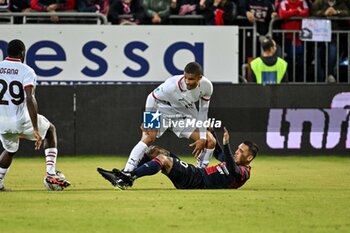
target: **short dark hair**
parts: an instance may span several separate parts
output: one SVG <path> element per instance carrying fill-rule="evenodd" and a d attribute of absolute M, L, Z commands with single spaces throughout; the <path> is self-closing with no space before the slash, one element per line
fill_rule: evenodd
<path fill-rule="evenodd" d="M 264 37 L 261 41 L 261 46 L 263 51 L 267 51 L 271 49 L 271 48 L 275 46 L 275 44 L 272 38 L 271 38 L 267 36 L 268 37 Z"/>
<path fill-rule="evenodd" d="M 7 48 L 7 55 L 10 57 L 14 57 L 18 58 L 22 56 L 23 52 L 24 50 L 25 52 L 25 47 L 24 43 L 20 40 L 19 39 L 15 39 L 11 41 L 10 41 Z"/>
<path fill-rule="evenodd" d="M 255 158 L 259 151 L 259 147 L 253 142 L 249 141 L 245 141 L 242 143 L 248 146 L 249 153 L 252 154 L 254 158 Z"/>
<path fill-rule="evenodd" d="M 202 73 L 202 68 L 200 64 L 196 62 L 191 62 L 187 64 L 184 70 L 187 73 L 191 74 L 202 75 L 203 71 Z"/>

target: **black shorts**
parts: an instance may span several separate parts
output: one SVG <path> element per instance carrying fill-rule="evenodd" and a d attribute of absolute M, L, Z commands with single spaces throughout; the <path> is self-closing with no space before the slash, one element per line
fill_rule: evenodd
<path fill-rule="evenodd" d="M 201 172 L 200 169 L 191 164 L 188 164 L 185 162 L 175 158 L 173 158 L 173 167 L 168 175 L 167 175 L 177 189 L 200 189 L 204 188 L 203 177 Z"/>

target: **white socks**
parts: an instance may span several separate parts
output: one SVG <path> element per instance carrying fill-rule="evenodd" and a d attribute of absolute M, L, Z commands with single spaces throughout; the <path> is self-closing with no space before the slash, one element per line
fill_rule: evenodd
<path fill-rule="evenodd" d="M 125 166 L 124 171 L 128 171 L 129 172 L 135 170 L 139 162 L 142 158 L 144 155 L 144 154 L 148 148 L 148 147 L 144 142 L 140 141 L 135 145 L 130 154 L 127 162 Z"/>
<path fill-rule="evenodd" d="M 47 173 L 52 175 L 56 174 L 56 170 L 55 168 L 58 151 L 57 148 L 47 148 L 46 150 L 45 148 L 46 164 L 46 169 Z"/>
<path fill-rule="evenodd" d="M 214 147 L 213 149 L 209 149 L 205 148 L 200 155 L 197 160 L 197 167 L 201 168 L 205 168 L 207 167 L 212 156 L 214 151 Z"/>
<path fill-rule="evenodd" d="M 4 180 L 5 176 L 7 173 L 9 169 L 10 168 L 1 168 L 0 166 L 0 190 L 4 188 Z"/>

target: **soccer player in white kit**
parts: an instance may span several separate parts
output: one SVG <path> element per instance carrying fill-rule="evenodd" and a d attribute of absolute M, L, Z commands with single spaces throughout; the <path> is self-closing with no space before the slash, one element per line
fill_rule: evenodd
<path fill-rule="evenodd" d="M 36 75 L 33 69 L 25 64 L 23 64 L 26 52 L 24 43 L 20 40 L 15 39 L 9 42 L 7 50 L 8 57 L 3 61 L 0 62 L 0 137 L 4 150 L 0 156 L 0 191 L 4 190 L 4 179 L 12 162 L 13 158 L 19 147 L 19 141 L 21 137 L 30 140 L 35 141 L 35 150 L 40 149 L 44 138 L 44 144 L 46 160 L 46 174 L 45 179 L 47 183 L 57 184 L 64 188 L 71 184 L 65 179 L 63 179 L 55 168 L 57 156 L 57 139 L 55 126 L 51 123 L 43 116 L 38 114 L 37 109 L 37 103 L 35 97 Z"/>
<path fill-rule="evenodd" d="M 147 129 L 147 133 L 143 131 L 141 140 L 135 145 L 130 154 L 127 162 L 123 170 L 125 174 L 129 173 L 137 168 L 138 164 L 151 144 L 168 129 L 174 132 L 179 138 L 188 138 L 195 142 L 189 145 L 194 147 L 193 153 L 197 161 L 197 167 L 205 167 L 207 166 L 215 148 L 216 141 L 213 135 L 204 127 L 184 127 L 185 121 L 193 119 L 203 122 L 207 120 L 207 115 L 211 96 L 213 92 L 213 86 L 210 80 L 202 75 L 202 68 L 197 62 L 191 62 L 186 65 L 183 75 L 177 75 L 168 79 L 147 96 L 145 111 L 155 112 L 161 114 L 162 119 L 165 119 L 165 122 L 178 122 L 183 121 L 184 124 L 176 123 L 172 125 L 169 124 L 165 125 L 161 123 L 160 128 L 155 128 Z M 196 102 L 199 102 L 199 109 L 196 108 Z M 112 184 L 115 186 L 119 186 L 119 184 Z"/>

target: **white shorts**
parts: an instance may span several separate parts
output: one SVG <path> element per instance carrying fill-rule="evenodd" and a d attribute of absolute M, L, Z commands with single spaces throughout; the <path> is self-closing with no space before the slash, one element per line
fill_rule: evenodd
<path fill-rule="evenodd" d="M 3 148 L 7 151 L 11 153 L 16 153 L 19 147 L 19 140 L 20 138 L 24 138 L 28 140 L 35 141 L 36 139 L 34 135 L 34 131 L 31 122 L 27 122 L 29 123 L 23 125 L 22 132 L 23 133 L 15 133 L 17 134 L 11 133 L 1 134 L 0 137 L 2 144 Z M 47 130 L 48 130 L 50 126 L 50 122 L 43 116 L 38 114 L 38 127 L 39 133 L 42 138 L 45 138 Z"/>
<path fill-rule="evenodd" d="M 162 119 L 163 123 L 161 123 L 157 133 L 157 138 L 161 137 L 164 132 L 168 129 L 172 131 L 178 138 L 185 138 L 189 139 L 194 131 L 196 130 L 196 127 L 188 126 L 184 127 L 185 124 L 188 119 L 192 119 L 191 117 L 183 118 L 178 118 L 168 117 L 164 114 L 162 114 Z"/>
<path fill-rule="evenodd" d="M 166 103 L 161 102 L 157 102 L 156 110 L 161 113 L 161 123 L 157 133 L 157 138 L 161 137 L 164 132 L 168 129 L 172 131 L 177 137 L 182 138 L 191 138 L 192 133 L 198 128 L 186 125 L 184 128 L 183 123 L 189 119 L 194 119 L 198 116 L 198 112 L 195 106 L 187 108 L 185 108 L 182 106 L 177 107 L 177 108 Z M 169 124 L 170 120 L 173 123 Z"/>

